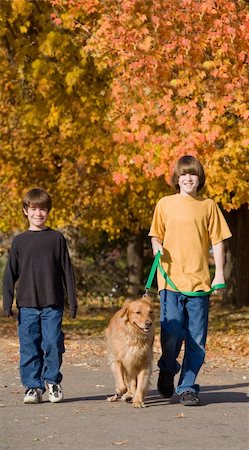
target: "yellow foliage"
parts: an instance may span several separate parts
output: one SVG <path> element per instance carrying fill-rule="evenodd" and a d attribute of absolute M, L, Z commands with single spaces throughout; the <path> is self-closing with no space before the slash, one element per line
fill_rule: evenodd
<path fill-rule="evenodd" d="M 21 33 L 27 33 L 28 31 L 28 27 L 24 25 L 19 27 L 21 28 L 20 29 Z"/>
<path fill-rule="evenodd" d="M 28 12 L 30 12 L 30 10 L 32 7 L 32 6 L 28 0 L 11 0 L 11 6 L 14 14 L 14 18 L 16 17 L 20 14 L 25 14 Z"/>
<path fill-rule="evenodd" d="M 206 69 L 210 69 L 214 67 L 215 67 L 216 63 L 212 60 L 208 60 L 203 62 L 203 67 Z"/>
<path fill-rule="evenodd" d="M 87 53 L 83 47 L 82 49 L 80 49 L 79 53 L 81 57 L 81 58 L 80 62 L 82 66 L 85 66 L 86 65 L 88 56 Z"/>
<path fill-rule="evenodd" d="M 63 140 L 67 138 L 72 136 L 74 131 L 71 119 L 69 118 L 65 118 L 63 122 L 59 125 L 60 135 Z"/>
<path fill-rule="evenodd" d="M 66 74 L 65 81 L 68 87 L 67 87 L 66 91 L 70 94 L 72 91 L 73 87 L 77 84 L 81 77 L 84 73 L 84 70 L 83 70 L 76 66 L 77 67 L 74 67 L 72 71 L 71 71 Z"/>
<path fill-rule="evenodd" d="M 170 80 L 170 85 L 174 87 L 177 87 L 179 84 L 179 80 L 177 79 L 174 79 Z"/>
<path fill-rule="evenodd" d="M 46 121 L 49 128 L 54 128 L 52 127 L 58 126 L 60 117 L 60 111 L 58 107 L 57 107 L 53 104 L 51 107 L 50 112 L 48 116 L 47 121 Z"/>
<path fill-rule="evenodd" d="M 50 31 L 47 35 L 45 40 L 41 43 L 40 48 L 43 54 L 49 57 L 51 57 L 55 56 L 55 50 L 58 45 L 58 35 L 56 32 L 52 31 Z M 61 47 L 62 46 L 62 42 L 60 42 Z"/>
<path fill-rule="evenodd" d="M 62 12 L 61 17 L 63 24 L 65 27 L 70 29 L 70 28 L 74 27 L 74 17 L 71 17 L 73 16 L 67 13 L 63 13 Z"/>
<path fill-rule="evenodd" d="M 45 96 L 47 96 L 49 93 L 51 86 L 51 85 L 46 78 L 42 78 L 38 80 L 37 87 L 37 92 L 42 95 Z"/>

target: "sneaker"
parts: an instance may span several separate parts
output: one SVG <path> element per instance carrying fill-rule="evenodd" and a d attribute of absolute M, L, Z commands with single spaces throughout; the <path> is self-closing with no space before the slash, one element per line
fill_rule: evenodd
<path fill-rule="evenodd" d="M 25 404 L 36 404 L 42 402 L 42 390 L 38 388 L 30 388 L 26 390 L 24 400 L 23 400 Z"/>
<path fill-rule="evenodd" d="M 167 372 L 160 369 L 159 373 L 158 382 L 157 384 L 158 390 L 161 396 L 165 398 L 171 398 L 174 392 L 174 376 L 171 374 Z"/>
<path fill-rule="evenodd" d="M 180 397 L 180 404 L 181 404 L 185 406 L 198 406 L 200 405 L 200 401 L 197 393 L 190 391 L 186 391 L 182 393 Z"/>
<path fill-rule="evenodd" d="M 50 402 L 54 403 L 62 401 L 64 397 L 63 392 L 63 391 L 60 384 L 53 384 L 47 383 L 48 390 L 49 394 L 49 398 Z"/>

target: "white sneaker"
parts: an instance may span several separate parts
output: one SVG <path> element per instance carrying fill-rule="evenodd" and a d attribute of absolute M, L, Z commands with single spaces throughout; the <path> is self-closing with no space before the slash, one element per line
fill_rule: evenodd
<path fill-rule="evenodd" d="M 49 398 L 50 402 L 54 403 L 62 401 L 64 397 L 63 391 L 60 384 L 53 384 L 47 383 Z"/>
<path fill-rule="evenodd" d="M 27 404 L 36 404 L 42 402 L 42 390 L 38 388 L 30 388 L 25 392 L 24 403 Z"/>

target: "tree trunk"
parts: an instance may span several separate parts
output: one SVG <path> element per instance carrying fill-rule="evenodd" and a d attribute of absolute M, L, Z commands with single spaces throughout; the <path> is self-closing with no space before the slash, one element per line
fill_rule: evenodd
<path fill-rule="evenodd" d="M 225 272 L 226 283 L 228 287 L 224 294 L 224 299 L 226 303 L 238 307 L 249 306 L 249 228 L 249 212 L 247 204 L 241 206 L 238 210 L 233 210 L 230 212 L 223 212 L 233 236 L 229 239 L 225 241 L 225 251 L 226 255 Z"/>
<path fill-rule="evenodd" d="M 142 233 L 139 235 L 131 237 L 128 242 L 127 249 L 128 276 L 128 280 L 129 284 L 128 289 L 128 294 L 136 296 L 142 288 L 143 272 L 143 237 Z"/>

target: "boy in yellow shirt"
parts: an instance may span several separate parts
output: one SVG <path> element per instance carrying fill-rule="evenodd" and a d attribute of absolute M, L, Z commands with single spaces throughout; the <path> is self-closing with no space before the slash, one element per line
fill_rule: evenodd
<path fill-rule="evenodd" d="M 179 193 L 161 198 L 156 206 L 149 235 L 152 239 L 153 254 L 161 253 L 161 265 L 179 291 L 173 289 L 158 270 L 158 288 L 160 296 L 161 314 L 161 340 L 162 354 L 158 362 L 159 369 L 158 390 L 163 397 L 170 398 L 174 392 L 174 376 L 181 370 L 179 381 L 175 391 L 180 397 L 180 403 L 186 406 L 196 406 L 200 404 L 198 393 L 199 385 L 194 383 L 204 361 L 208 322 L 209 295 L 203 295 L 203 292 L 209 291 L 211 283 L 208 262 L 210 244 L 212 247 L 215 265 L 215 275 L 211 285 L 224 284 L 224 276 L 223 272 L 224 258 L 223 240 L 231 237 L 231 233 L 220 210 L 213 200 L 200 197 L 197 192 L 205 185 L 205 175 L 204 170 L 200 162 L 192 156 L 187 155 L 180 158 L 176 163 L 171 182 Z M 182 368 L 177 360 L 183 341 L 185 341 L 185 348 Z M 202 295 L 193 297 L 185 292 L 201 292 Z"/>

